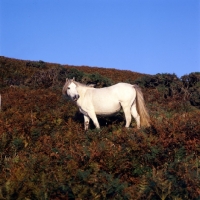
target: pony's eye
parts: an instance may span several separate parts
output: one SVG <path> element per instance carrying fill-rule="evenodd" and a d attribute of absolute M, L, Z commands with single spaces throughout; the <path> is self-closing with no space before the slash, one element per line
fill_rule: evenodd
<path fill-rule="evenodd" d="M 66 88 L 69 89 L 70 89 L 70 87 Z"/>

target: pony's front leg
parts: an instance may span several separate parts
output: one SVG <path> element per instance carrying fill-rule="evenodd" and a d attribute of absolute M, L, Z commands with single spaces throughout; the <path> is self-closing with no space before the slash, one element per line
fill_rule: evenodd
<path fill-rule="evenodd" d="M 88 130 L 90 118 L 86 115 L 84 115 L 84 129 L 87 130 Z"/>
<path fill-rule="evenodd" d="M 99 129 L 100 127 L 100 126 L 95 113 L 93 112 L 88 113 L 89 116 L 92 120 L 96 128 Z"/>

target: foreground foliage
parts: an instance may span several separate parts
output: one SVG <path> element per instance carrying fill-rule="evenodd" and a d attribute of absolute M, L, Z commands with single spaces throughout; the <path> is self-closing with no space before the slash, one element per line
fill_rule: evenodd
<path fill-rule="evenodd" d="M 200 199 L 200 136 L 199 83 L 199 72 L 186 75 L 179 79 L 175 75 L 165 74 L 158 74 L 153 76 L 138 74 L 131 72 L 106 69 L 84 67 L 64 66 L 42 62 L 23 61 L 0 57 L 0 92 L 2 96 L 2 106 L 0 117 L 0 199 L 45 199 L 152 199 L 158 200 L 193 199 Z M 62 98 L 61 89 L 67 75 L 85 83 L 95 83 L 97 87 L 107 86 L 115 82 L 124 81 L 139 84 L 143 89 L 152 120 L 152 128 L 137 130 L 134 120 L 131 129 L 125 129 L 123 115 L 119 114 L 110 118 L 100 118 L 101 130 L 96 131 L 91 123 L 89 131 L 83 132 L 83 116 L 79 113 L 75 104 L 67 99 Z"/>

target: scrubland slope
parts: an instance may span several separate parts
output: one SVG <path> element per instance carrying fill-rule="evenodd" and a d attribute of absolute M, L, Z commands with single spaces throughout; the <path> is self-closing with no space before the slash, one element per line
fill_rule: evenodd
<path fill-rule="evenodd" d="M 28 199 L 139 199 L 164 199 L 168 200 L 183 199 L 200 199 L 200 193 L 200 89 L 200 73 L 192 73 L 179 78 L 174 74 L 165 74 L 147 75 L 121 70 L 97 68 L 84 66 L 74 66 L 46 63 L 42 61 L 34 62 L 0 57 L 0 92 L 2 99 L 0 118 L 0 199 L 11 199 L 15 200 Z M 142 89 L 151 118 L 151 128 L 138 130 L 133 120 L 130 129 L 124 129 L 124 117 L 122 113 L 110 118 L 100 118 L 101 130 L 95 130 L 91 122 L 89 131 L 84 132 L 83 123 L 83 116 L 79 113 L 75 104 L 68 99 L 63 98 L 61 90 L 66 77 L 70 78 L 75 77 L 77 81 L 85 83 L 95 83 L 97 87 L 108 86 L 118 82 L 127 82 L 139 85 Z"/>

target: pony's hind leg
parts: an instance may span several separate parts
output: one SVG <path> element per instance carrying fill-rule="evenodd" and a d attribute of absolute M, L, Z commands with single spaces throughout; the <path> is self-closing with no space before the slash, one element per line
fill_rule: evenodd
<path fill-rule="evenodd" d="M 140 127 L 140 116 L 137 111 L 136 106 L 136 102 L 135 100 L 131 108 L 131 113 L 134 119 L 136 120 L 138 130 Z"/>
<path fill-rule="evenodd" d="M 131 113 L 130 106 L 126 105 L 128 104 L 121 103 L 121 105 L 123 109 L 125 115 L 126 123 L 125 127 L 129 128 L 128 127 L 130 126 L 131 120 Z"/>

